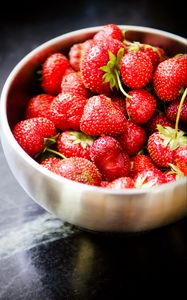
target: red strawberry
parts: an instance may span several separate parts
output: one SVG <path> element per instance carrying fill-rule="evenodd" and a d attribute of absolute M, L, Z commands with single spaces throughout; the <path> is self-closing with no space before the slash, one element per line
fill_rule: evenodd
<path fill-rule="evenodd" d="M 120 28 L 115 24 L 106 24 L 108 25 L 104 25 L 103 28 L 94 35 L 93 40 L 102 40 L 107 38 L 111 38 L 116 39 L 120 41 L 122 41 L 122 32 Z"/>
<path fill-rule="evenodd" d="M 91 89 L 94 93 L 101 94 L 110 95 L 111 91 L 114 87 L 118 88 L 118 84 L 115 71 L 118 67 L 118 62 L 123 54 L 126 48 L 124 44 L 118 40 L 110 38 L 102 40 L 96 42 L 83 58 L 80 65 L 81 76 L 84 83 L 87 88 Z"/>
<path fill-rule="evenodd" d="M 55 157 L 50 157 L 45 159 L 40 163 L 41 165 L 42 166 L 51 171 L 54 172 L 54 169 L 56 165 L 56 163 L 57 163 L 62 159 Z"/>
<path fill-rule="evenodd" d="M 125 116 L 121 111 L 112 101 L 112 100 L 104 95 L 97 95 L 99 96 L 94 96 L 88 99 L 88 101 L 84 108 L 84 111 L 80 123 L 80 129 L 87 134 L 95 136 L 99 136 L 103 134 L 108 135 L 117 135 L 123 133 L 125 128 L 126 120 Z"/>
<path fill-rule="evenodd" d="M 177 114 L 179 107 L 180 103 L 180 99 L 176 99 L 176 100 L 169 102 L 169 104 L 166 109 L 166 115 L 169 120 L 175 122 L 176 120 Z M 187 97 L 186 97 L 182 106 L 180 114 L 180 122 L 187 123 Z"/>
<path fill-rule="evenodd" d="M 93 46 L 94 42 L 92 39 L 89 39 L 82 43 L 77 43 L 72 45 L 70 49 L 68 54 L 70 63 L 74 70 L 76 71 L 80 71 L 80 62 L 82 58 L 89 49 Z"/>
<path fill-rule="evenodd" d="M 183 146 L 178 147 L 175 152 L 175 156 L 174 160 L 176 165 L 182 173 L 186 176 L 187 176 L 187 145 L 183 145 Z"/>
<path fill-rule="evenodd" d="M 133 157 L 132 156 L 131 163 L 131 174 L 135 175 L 136 174 L 145 170 L 154 167 L 154 166 L 150 157 L 144 154 L 140 154 L 138 155 L 137 155 Z"/>
<path fill-rule="evenodd" d="M 153 70 L 153 66 L 150 58 L 144 53 L 140 51 L 130 51 L 123 56 L 120 62 L 120 71 L 123 83 L 129 87 L 130 88 L 135 88 L 135 89 L 144 87 L 145 86 L 149 83 L 152 77 Z"/>
<path fill-rule="evenodd" d="M 54 96 L 47 94 L 38 94 L 30 99 L 27 104 L 25 116 L 27 117 L 25 118 L 42 117 L 49 117 L 50 105 L 54 98 Z"/>
<path fill-rule="evenodd" d="M 121 177 L 119 178 L 118 178 L 109 183 L 104 187 L 109 188 L 110 188 L 118 190 L 129 188 L 134 188 L 134 180 L 130 177 Z"/>
<path fill-rule="evenodd" d="M 155 91 L 157 95 L 161 100 L 166 101 L 171 101 L 176 99 L 179 95 L 181 88 L 185 88 L 186 85 L 187 87 L 187 55 L 179 55 L 181 56 L 176 56 L 165 60 L 158 65 L 155 71 L 153 78 L 153 83 Z"/>
<path fill-rule="evenodd" d="M 50 108 L 50 118 L 54 123 L 56 127 L 62 130 L 69 130 L 67 129 L 79 130 L 80 128 L 80 121 L 84 108 L 85 104 L 87 103 L 87 99 L 84 97 L 75 93 L 60 93 L 52 102 Z"/>
<path fill-rule="evenodd" d="M 130 118 L 134 123 L 139 124 L 143 124 L 145 123 L 151 118 L 155 111 L 156 107 L 156 101 L 152 94 L 149 92 L 145 90 L 141 89 L 136 89 L 138 90 L 133 90 L 129 92 L 129 97 L 126 98 L 126 106 L 127 112 Z"/>
<path fill-rule="evenodd" d="M 130 156 L 135 155 L 138 151 L 142 149 L 145 143 L 146 139 L 146 134 L 144 129 L 140 126 L 130 121 L 127 121 L 124 133 L 121 135 L 120 135 L 118 139 L 123 148 Z"/>
<path fill-rule="evenodd" d="M 49 138 L 56 135 L 56 129 L 53 122 L 46 118 L 42 117 L 37 117 L 39 118 L 32 118 L 24 120 L 21 121 L 17 123 L 13 130 L 13 134 L 15 138 L 20 145 L 25 151 L 27 154 L 33 157 L 38 153 L 43 150 L 45 143 L 45 138 Z"/>
<path fill-rule="evenodd" d="M 168 164 L 174 164 L 175 150 L 181 142 L 186 142 L 182 140 L 184 139 L 183 135 L 177 139 L 175 136 L 176 134 L 176 130 L 169 127 L 165 127 L 165 128 L 158 124 L 158 128 L 160 130 L 151 134 L 148 140 L 148 150 L 151 157 L 154 163 L 159 167 L 168 167 Z"/>
<path fill-rule="evenodd" d="M 102 136 L 104 137 L 100 137 L 94 141 L 90 149 L 90 153 L 91 159 L 96 165 L 100 171 L 102 175 L 104 180 L 106 180 L 110 181 L 120 177 L 128 176 L 130 169 L 130 161 L 128 155 L 124 153 L 119 142 L 114 138 L 109 136 Z"/>
<path fill-rule="evenodd" d="M 61 92 L 64 93 L 76 93 L 85 97 L 86 98 L 88 98 L 90 93 L 88 89 L 86 89 L 83 83 L 79 72 L 72 72 L 74 73 L 70 73 L 64 76 L 63 75 L 61 86 Z"/>
<path fill-rule="evenodd" d="M 90 185 L 94 185 L 99 186 L 101 181 L 101 175 L 94 163 L 93 163 L 85 158 L 77 157 L 72 157 L 62 160 L 60 160 L 55 166 L 55 173 L 68 179 L 82 183 Z"/>
<path fill-rule="evenodd" d="M 60 53 L 55 53 L 51 55 L 45 60 L 45 61 L 42 66 L 42 80 L 41 85 L 44 91 L 49 94 L 53 95 L 57 95 L 61 90 L 61 85 L 62 77 L 65 71 L 70 65 L 69 61 L 66 56 Z"/>
<path fill-rule="evenodd" d="M 155 111 L 155 112 L 149 120 L 144 125 L 144 127 L 149 136 L 150 135 L 154 132 L 158 130 L 157 127 L 159 124 L 164 127 L 167 126 L 174 128 L 175 126 L 176 125 L 169 120 L 168 120 L 167 116 L 161 112 L 159 112 Z"/>
<path fill-rule="evenodd" d="M 61 153 L 67 157 L 76 156 L 85 158 L 90 159 L 90 147 L 94 141 L 92 137 L 83 133 L 84 132 L 72 131 L 63 131 L 58 138 L 57 143 L 57 150 Z"/>
<path fill-rule="evenodd" d="M 136 188 L 141 187 L 139 188 L 144 188 L 155 187 L 160 185 L 166 183 L 164 174 L 158 169 L 154 167 L 153 167 L 149 169 L 146 169 L 136 174 L 134 178 L 135 186 Z"/>

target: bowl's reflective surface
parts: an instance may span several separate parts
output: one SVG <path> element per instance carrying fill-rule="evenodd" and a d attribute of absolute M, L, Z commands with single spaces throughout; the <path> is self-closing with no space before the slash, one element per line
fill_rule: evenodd
<path fill-rule="evenodd" d="M 5 156 L 12 172 L 22 187 L 28 194 L 34 200 L 47 210 L 66 221 L 86 229 L 98 231 L 127 232 L 132 232 L 151 229 L 162 226 L 175 221 L 187 214 L 187 177 L 177 182 L 163 185 L 157 188 L 147 189 L 136 189 L 124 191 L 114 191 L 85 185 L 70 181 L 54 174 L 39 165 L 22 150 L 13 137 L 11 130 L 18 121 L 22 119 L 26 103 L 29 98 L 36 93 L 36 89 L 34 77 L 35 72 L 41 62 L 46 58 L 49 53 L 53 53 L 57 51 L 62 51 L 66 54 L 68 49 L 73 43 L 80 42 L 92 37 L 94 33 L 100 29 L 100 27 L 94 27 L 80 30 L 57 37 L 45 43 L 27 55 L 13 70 L 7 80 L 3 89 L 1 100 L 1 107 L 0 111 L 1 117 L 1 139 Z M 132 40 L 148 43 L 165 48 L 169 55 L 186 51 L 187 44 L 185 39 L 175 35 L 155 29 L 135 26 L 121 26 L 126 32 L 126 38 Z"/>

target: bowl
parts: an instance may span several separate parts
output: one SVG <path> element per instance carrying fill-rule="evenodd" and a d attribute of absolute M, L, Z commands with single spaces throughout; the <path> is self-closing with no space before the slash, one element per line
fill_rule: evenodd
<path fill-rule="evenodd" d="M 170 183 L 164 184 L 154 188 L 143 188 L 121 190 L 117 191 L 115 190 L 92 186 L 72 181 L 59 176 L 42 167 L 23 150 L 16 141 L 12 133 L 12 129 L 16 123 L 22 119 L 26 103 L 31 97 L 35 88 L 33 77 L 38 66 L 48 55 L 58 51 L 66 52 L 72 44 L 85 41 L 87 39 L 92 38 L 95 33 L 101 29 L 101 26 L 77 30 L 54 38 L 44 43 L 32 51 L 19 62 L 12 71 L 6 81 L 2 91 L 0 112 L 1 134 L 1 140 L 5 157 L 12 172 L 18 182 L 25 191 L 32 199 L 46 210 L 53 214 L 64 221 L 84 229 L 99 232 L 137 232 L 149 230 L 163 226 L 176 221 L 187 215 L 187 200 L 186 177 L 180 180 Z M 126 31 L 126 38 L 133 41 L 137 41 L 163 47 L 167 52 L 171 56 L 179 52 L 185 52 L 187 44 L 184 38 L 171 33 L 156 29 L 138 26 L 119 26 Z"/>

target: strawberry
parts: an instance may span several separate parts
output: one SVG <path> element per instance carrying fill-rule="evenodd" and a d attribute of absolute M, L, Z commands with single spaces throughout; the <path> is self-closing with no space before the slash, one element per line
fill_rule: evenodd
<path fill-rule="evenodd" d="M 86 184 L 99 186 L 101 181 L 101 175 L 99 171 L 93 162 L 90 161 L 85 158 L 79 157 L 73 157 L 62 160 L 63 159 L 56 163 L 54 169 L 55 173 L 68 179 L 82 183 Z"/>
<path fill-rule="evenodd" d="M 44 92 L 48 94 L 55 95 L 56 95 L 61 92 L 61 85 L 62 77 L 65 71 L 70 65 L 69 61 L 66 56 L 60 53 L 54 53 L 49 56 L 44 62 L 42 66 L 42 77 L 41 86 Z"/>
<path fill-rule="evenodd" d="M 181 55 L 173 57 L 172 57 L 165 60 L 158 65 L 153 76 L 153 81 L 154 89 L 156 94 L 161 100 L 166 101 L 170 101 L 174 100 L 179 96 L 180 92 L 181 89 L 186 87 L 187 85 L 187 55 Z"/>
<path fill-rule="evenodd" d="M 166 183 L 166 180 L 164 175 L 160 170 L 155 167 L 151 167 L 150 169 L 141 170 L 143 171 L 137 173 L 134 178 L 135 187 L 138 188 L 138 187 L 142 188 L 146 188 L 155 187 L 160 185 Z"/>
<path fill-rule="evenodd" d="M 127 53 L 121 58 L 120 65 L 120 71 L 123 83 L 130 88 L 135 89 L 141 88 L 147 85 L 150 81 L 152 77 L 153 71 L 153 66 L 150 58 L 144 53 L 140 51 L 131 51 Z"/>
<path fill-rule="evenodd" d="M 56 129 L 53 122 L 48 119 L 44 117 L 39 117 L 37 118 L 32 118 L 24 120 L 22 120 L 16 124 L 13 130 L 13 134 L 15 138 L 20 145 L 25 151 L 27 154 L 33 157 L 44 149 L 45 143 L 45 138 L 49 138 L 56 135 Z"/>
<path fill-rule="evenodd" d="M 120 190 L 128 188 L 134 188 L 134 180 L 130 177 L 121 177 L 119 178 L 118 178 L 112 181 L 106 185 L 105 186 L 106 188 L 110 188 L 118 190 Z"/>
<path fill-rule="evenodd" d="M 36 117 L 49 117 L 50 105 L 54 98 L 54 96 L 47 94 L 38 94 L 30 99 L 27 104 L 25 115 L 26 119 Z"/>
<path fill-rule="evenodd" d="M 76 156 L 85 158 L 90 159 L 90 147 L 92 144 L 94 140 L 91 136 L 87 135 L 82 132 L 74 131 L 63 131 L 59 136 L 57 140 L 57 150 L 61 153 L 67 157 Z"/>
<path fill-rule="evenodd" d="M 175 126 L 175 124 L 170 121 L 165 114 L 161 112 L 155 111 L 155 112 L 149 120 L 144 125 L 144 127 L 148 135 L 150 135 L 154 132 L 158 130 L 157 127 L 159 124 L 163 126 L 163 127 L 168 126 L 174 128 Z"/>
<path fill-rule="evenodd" d="M 118 139 L 124 150 L 131 156 L 135 155 L 138 151 L 142 149 L 145 143 L 146 139 L 146 134 L 144 129 L 140 126 L 130 121 L 127 121 L 126 124 L 124 133 L 121 135 L 120 135 Z"/>
<path fill-rule="evenodd" d="M 55 97 L 51 104 L 50 109 L 50 118 L 54 123 L 56 127 L 62 130 L 69 130 L 67 129 L 79 130 L 80 128 L 80 121 L 84 108 L 84 107 L 87 102 L 86 98 L 78 94 L 74 93 L 60 93 L 59 95 Z"/>
<path fill-rule="evenodd" d="M 149 169 L 153 167 L 154 167 L 154 166 L 150 157 L 144 154 L 141 154 L 137 155 L 131 158 L 131 174 L 135 175 L 136 174 L 143 171 L 144 170 Z"/>
<path fill-rule="evenodd" d="M 40 165 L 53 172 L 54 172 L 55 166 L 56 166 L 56 162 L 57 163 L 62 159 L 55 157 L 51 157 L 44 159 L 40 164 Z"/>
<path fill-rule="evenodd" d="M 99 136 L 104 134 L 107 135 L 115 135 L 122 134 L 124 131 L 126 122 L 126 118 L 119 108 L 113 103 L 111 99 L 104 95 L 98 95 L 89 98 L 84 108 L 84 111 L 81 118 L 80 123 L 80 129 L 85 133 L 94 136 Z"/>
<path fill-rule="evenodd" d="M 187 176 L 187 144 L 185 145 L 183 145 L 177 148 L 175 152 L 175 156 L 174 160 L 176 165 L 182 173 L 186 176 Z"/>
<path fill-rule="evenodd" d="M 93 161 L 98 168 L 104 180 L 106 180 L 110 181 L 120 177 L 128 176 L 130 169 L 130 161 L 128 155 L 124 152 L 123 151 L 120 144 L 115 138 L 108 136 L 102 136 L 95 140 L 91 146 L 90 151 L 91 160 Z"/>
<path fill-rule="evenodd" d="M 85 97 L 86 98 L 90 97 L 89 96 L 89 90 L 85 88 L 84 84 L 83 83 L 79 72 L 72 72 L 74 73 L 70 73 L 64 76 L 63 75 L 61 86 L 61 92 L 64 93 L 76 93 Z"/>
<path fill-rule="evenodd" d="M 82 58 L 93 45 L 94 43 L 93 39 L 89 39 L 82 43 L 77 43 L 72 45 L 70 49 L 68 54 L 69 58 L 70 64 L 75 71 L 80 71 L 80 62 Z"/>
<path fill-rule="evenodd" d="M 169 120 L 173 122 L 177 121 L 176 120 L 179 107 L 180 103 L 180 99 L 178 97 L 177 99 L 170 102 L 166 109 L 166 115 Z M 187 97 L 186 97 L 182 106 L 180 114 L 180 118 L 179 121 L 185 123 L 187 123 Z"/>
<path fill-rule="evenodd" d="M 167 55 L 163 48 L 159 47 L 156 47 L 149 44 L 145 44 L 138 42 L 131 42 L 127 40 L 122 41 L 127 45 L 128 52 L 129 51 L 141 51 L 148 55 L 151 60 L 153 67 L 154 71 L 156 67 L 159 63 L 169 57 Z"/>
<path fill-rule="evenodd" d="M 119 107 L 119 108 L 125 116 L 126 117 L 128 117 L 126 107 L 126 102 L 124 98 L 123 97 L 115 96 L 113 97 L 111 97 L 112 102 Z"/>
<path fill-rule="evenodd" d="M 127 112 L 130 118 L 134 123 L 139 124 L 143 124 L 145 123 L 151 118 L 155 111 L 156 107 L 156 101 L 153 95 L 149 92 L 145 90 L 141 89 L 136 89 L 138 90 L 133 90 L 129 92 L 129 97 L 126 98 L 126 106 Z"/>
<path fill-rule="evenodd" d="M 104 94 L 109 96 L 111 94 L 111 90 L 115 87 L 118 88 L 118 83 L 116 78 L 116 74 L 119 62 L 126 48 L 124 44 L 118 40 L 110 38 L 102 40 L 96 42 L 83 58 L 81 61 L 80 68 L 81 76 L 85 86 L 97 94 Z"/>
<path fill-rule="evenodd" d="M 101 40 L 109 38 L 118 39 L 116 40 L 122 41 L 122 32 L 120 28 L 115 24 L 107 24 L 103 26 L 103 28 L 94 35 L 93 40 Z"/>
<path fill-rule="evenodd" d="M 151 157 L 154 163 L 159 167 L 168 167 L 168 164 L 172 164 L 174 163 L 175 155 L 175 151 L 179 146 L 184 145 L 187 143 L 187 139 L 184 135 L 184 132 L 180 131 L 179 130 L 176 136 L 176 130 L 170 127 L 163 127 L 160 125 L 158 125 L 158 131 L 151 134 L 148 140 L 148 150 Z"/>

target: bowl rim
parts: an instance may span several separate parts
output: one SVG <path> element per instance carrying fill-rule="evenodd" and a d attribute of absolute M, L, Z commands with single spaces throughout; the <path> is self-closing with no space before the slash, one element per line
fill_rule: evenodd
<path fill-rule="evenodd" d="M 43 167 L 27 154 L 17 142 L 14 137 L 9 125 L 6 111 L 8 95 L 11 87 L 11 85 L 14 80 L 19 72 L 28 61 L 36 54 L 50 46 L 54 45 L 63 39 L 74 37 L 77 34 L 85 34 L 97 32 L 99 30 L 104 26 L 95 26 L 93 27 L 88 27 L 76 30 L 66 33 L 57 36 L 39 45 L 34 49 L 24 56 L 14 67 L 8 76 L 5 82 L 1 93 L 0 110 L 0 125 L 1 129 L 0 133 L 1 135 L 3 131 L 9 138 L 9 142 L 14 150 L 16 152 L 33 168 L 47 177 L 60 183 L 61 182 L 77 186 L 77 188 L 90 192 L 97 192 L 105 194 L 116 195 L 140 195 L 149 193 L 151 190 L 151 193 L 155 193 L 167 190 L 172 186 L 174 188 L 180 184 L 182 185 L 187 183 L 187 178 L 186 176 L 177 181 L 166 183 L 156 187 L 146 188 L 128 188 L 124 190 L 117 190 L 104 187 L 90 185 L 81 183 L 67 179 L 56 174 Z M 172 39 L 176 39 L 180 42 L 187 45 L 187 40 L 184 38 L 175 34 L 162 30 L 150 27 L 143 26 L 129 25 L 117 25 L 123 30 L 130 30 L 142 32 L 152 33 L 163 36 L 168 37 Z"/>

